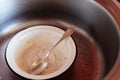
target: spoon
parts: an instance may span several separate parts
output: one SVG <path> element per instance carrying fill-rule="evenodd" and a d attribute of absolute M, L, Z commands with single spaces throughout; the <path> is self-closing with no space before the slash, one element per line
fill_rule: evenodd
<path fill-rule="evenodd" d="M 74 27 L 71 27 L 67 29 L 63 35 L 55 45 L 48 51 L 46 51 L 48 52 L 44 54 L 46 55 L 43 55 L 38 59 L 33 62 L 31 66 L 31 68 L 29 72 L 29 73 L 34 74 L 39 74 L 46 69 L 48 65 L 48 61 L 47 61 L 50 54 L 54 49 L 61 41 L 65 39 L 69 36 L 74 32 Z"/>

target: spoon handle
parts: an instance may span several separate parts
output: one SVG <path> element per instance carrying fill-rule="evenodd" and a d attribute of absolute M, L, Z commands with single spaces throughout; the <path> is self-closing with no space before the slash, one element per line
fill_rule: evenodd
<path fill-rule="evenodd" d="M 67 29 L 63 35 L 59 40 L 52 48 L 49 53 L 50 54 L 55 47 L 63 40 L 69 36 L 74 32 L 74 27 L 71 27 Z"/>

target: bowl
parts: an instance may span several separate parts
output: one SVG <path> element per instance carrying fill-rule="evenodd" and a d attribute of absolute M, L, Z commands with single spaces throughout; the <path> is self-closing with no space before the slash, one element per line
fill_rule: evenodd
<path fill-rule="evenodd" d="M 21 31 L 16 34 L 11 40 L 8 45 L 6 49 L 6 59 L 9 66 L 14 72 L 21 76 L 25 78 L 32 79 L 49 79 L 57 76 L 63 73 L 71 66 L 75 59 L 76 53 L 76 47 L 74 42 L 72 38 L 73 37 L 69 37 L 62 41 L 52 52 L 49 56 L 48 59 L 48 67 L 42 72 L 38 75 L 36 75 L 28 73 L 29 68 L 30 68 L 32 63 L 37 59 L 41 56 L 40 55 L 51 49 L 60 38 L 61 38 L 65 31 L 59 28 L 53 26 L 43 25 L 39 25 L 37 26 L 33 26 L 24 30 Z"/>
<path fill-rule="evenodd" d="M 5 61 L 5 52 L 7 45 L 13 36 L 20 31 L 27 28 L 31 26 L 44 24 L 56 26 L 64 30 L 65 29 L 67 28 L 65 24 L 65 26 L 61 25 L 61 23 L 55 22 L 58 20 L 63 22 L 67 22 L 68 24 L 72 24 L 76 25 L 78 29 L 74 32 L 76 33 L 80 32 L 79 29 L 83 29 L 87 34 L 89 34 L 92 39 L 98 43 L 102 52 L 105 68 L 103 77 L 99 80 L 111 80 L 109 79 L 115 80 L 119 80 L 120 72 L 120 67 L 119 69 L 120 63 L 120 32 L 119 30 L 120 26 L 116 23 L 115 18 L 117 21 L 118 17 L 114 18 L 115 16 L 110 15 L 115 11 L 111 9 L 107 9 L 112 11 L 108 11 L 96 1 L 100 1 L 99 0 L 28 0 L 30 1 L 24 0 L 15 0 L 8 2 L 10 1 L 4 0 L 0 0 L 1 5 L 0 6 L 1 12 L 0 10 L 0 15 L 2 15 L 0 19 L 0 62 L 1 68 L 0 74 L 2 79 L 7 80 L 11 80 L 15 79 L 20 80 L 24 80 L 24 78 L 22 78 L 17 75 L 16 75 L 10 70 Z M 72 79 L 77 80 L 81 79 L 80 67 L 79 66 L 80 62 L 80 58 L 78 55 L 77 58 L 78 60 L 75 61 L 76 64 L 73 65 L 72 68 L 63 74 L 56 78 L 53 78 L 53 80 L 63 80 Z M 80 34 L 76 35 L 75 33 L 72 37 L 76 39 L 76 42 L 78 46 L 82 46 L 81 45 L 77 43 L 80 43 L 81 38 L 79 38 Z M 107 0 L 103 2 L 106 6 L 110 8 L 110 6 L 108 6 L 108 4 L 106 4 Z M 54 21 L 50 20 L 54 18 Z M 93 80 L 91 79 L 86 79 L 89 80 Z M 103 0 L 101 0 L 101 5 L 102 1 Z"/>

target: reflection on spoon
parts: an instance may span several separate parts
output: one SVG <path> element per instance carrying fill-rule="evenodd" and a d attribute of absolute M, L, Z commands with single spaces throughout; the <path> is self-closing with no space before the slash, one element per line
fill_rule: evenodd
<path fill-rule="evenodd" d="M 29 73 L 34 74 L 39 74 L 47 68 L 48 64 L 48 58 L 50 54 L 53 50 L 61 41 L 65 39 L 69 36 L 74 32 L 74 27 L 69 27 L 71 28 L 68 28 L 60 39 L 50 50 L 45 53 L 45 55 L 43 55 L 38 59 L 33 62 L 29 71 Z"/>

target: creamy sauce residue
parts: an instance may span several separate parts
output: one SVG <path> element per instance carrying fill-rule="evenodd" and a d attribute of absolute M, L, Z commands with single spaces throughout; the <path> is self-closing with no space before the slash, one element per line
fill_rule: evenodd
<path fill-rule="evenodd" d="M 19 55 L 17 55 L 15 59 L 16 59 L 16 63 L 23 71 L 28 72 L 29 72 L 29 70 L 33 62 L 41 56 L 39 55 L 41 55 L 48 51 L 51 47 L 52 46 L 45 44 L 46 45 L 39 44 L 39 46 L 36 40 L 30 40 L 28 41 L 20 46 L 21 48 L 21 52 L 19 49 Z M 52 52 L 53 53 L 49 55 L 48 60 L 48 67 L 41 73 L 42 75 L 47 74 L 53 73 L 54 72 L 61 68 L 66 62 L 67 60 L 67 56 L 65 56 L 59 52 L 61 52 L 61 51 L 57 49 L 53 49 L 55 50 Z"/>

